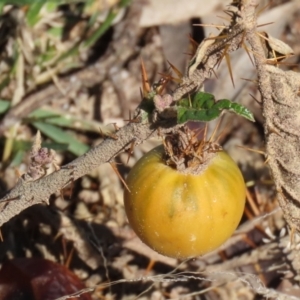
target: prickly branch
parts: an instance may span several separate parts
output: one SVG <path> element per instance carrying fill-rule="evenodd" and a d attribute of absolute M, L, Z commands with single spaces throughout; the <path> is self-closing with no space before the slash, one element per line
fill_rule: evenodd
<path fill-rule="evenodd" d="M 289 86 L 288 98 L 284 97 L 275 85 L 287 85 L 287 78 L 295 75 L 280 75 L 278 80 L 278 74 L 285 73 L 267 65 L 268 61 L 263 50 L 264 40 L 257 35 L 256 12 L 257 1 L 251 0 L 233 1 L 232 6 L 227 12 L 231 17 L 231 23 L 222 30 L 218 36 L 208 38 L 200 44 L 185 73 L 180 79 L 178 87 L 170 96 L 164 97 L 161 87 L 164 86 L 164 77 L 158 86 L 151 87 L 147 81 L 143 79 L 143 102 L 134 114 L 134 121 L 117 131 L 113 139 L 108 137 L 99 145 L 80 157 L 51 174 L 38 179 L 30 180 L 20 178 L 16 186 L 0 200 L 0 226 L 29 206 L 42 202 L 47 203 L 50 196 L 78 178 L 86 174 L 103 163 L 112 161 L 117 154 L 132 147 L 133 143 L 137 145 L 156 134 L 159 127 L 161 133 L 175 131 L 178 125 L 171 110 L 184 98 L 194 100 L 201 89 L 204 81 L 212 75 L 215 68 L 225 56 L 241 47 L 247 41 L 255 62 L 258 73 L 259 86 L 263 102 L 263 110 L 265 118 L 265 132 L 267 139 L 267 150 L 270 157 L 269 161 L 280 196 L 280 203 L 290 226 L 299 230 L 300 218 L 297 213 L 291 213 L 290 209 L 298 210 L 300 195 L 296 187 L 299 186 L 298 175 L 296 181 L 290 176 L 292 172 L 283 168 L 293 167 L 277 158 L 281 154 L 285 154 L 286 159 L 299 157 L 299 135 L 286 129 L 287 124 L 281 121 L 286 120 L 289 114 L 288 107 L 296 108 L 293 101 L 296 97 L 296 85 Z M 281 148 L 287 138 L 288 142 L 286 150 L 282 149 L 279 154 L 276 142 Z M 276 121 L 275 117 L 281 108 L 280 105 L 286 108 Z M 234 109 L 229 102 L 223 102 L 227 109 Z M 289 99 L 288 105 L 284 104 L 285 99 Z M 285 127 L 278 127 L 277 121 Z M 161 122 L 163 118 L 163 127 Z M 280 102 L 275 104 L 274 101 Z"/>

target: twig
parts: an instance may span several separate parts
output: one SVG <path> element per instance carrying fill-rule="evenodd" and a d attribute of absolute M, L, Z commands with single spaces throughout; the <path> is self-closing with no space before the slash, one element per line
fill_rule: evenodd
<path fill-rule="evenodd" d="M 129 123 L 128 125 L 120 129 L 116 134 L 117 139 L 106 138 L 102 143 L 85 154 L 66 165 L 61 167 L 61 169 L 49 175 L 34 181 L 28 181 L 21 178 L 19 180 L 15 187 L 4 196 L 0 201 L 0 226 L 14 216 L 18 214 L 23 210 L 32 205 L 44 202 L 48 204 L 49 197 L 54 193 L 62 189 L 75 180 L 89 172 L 103 163 L 112 161 L 115 156 L 120 152 L 130 147 L 132 141 L 135 137 L 136 144 L 139 144 L 154 134 L 152 129 L 150 129 L 148 123 L 147 125 L 140 123 Z"/>

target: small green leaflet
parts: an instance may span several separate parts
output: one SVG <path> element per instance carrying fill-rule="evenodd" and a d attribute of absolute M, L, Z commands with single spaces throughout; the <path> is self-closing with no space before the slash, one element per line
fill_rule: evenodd
<path fill-rule="evenodd" d="M 224 109 L 231 111 L 253 122 L 255 122 L 252 112 L 242 105 L 235 102 L 233 102 L 227 99 L 220 99 L 222 100 L 218 100 L 214 106 L 215 107 L 216 107 L 223 110 Z"/>
<path fill-rule="evenodd" d="M 197 109 L 208 109 L 212 107 L 215 103 L 215 99 L 213 95 L 208 93 L 200 92 L 194 95 L 193 95 L 192 99 L 187 99 L 185 98 L 180 100 L 178 106 L 181 107 Z"/>
<path fill-rule="evenodd" d="M 210 121 L 219 117 L 223 110 L 228 110 L 237 114 L 251 121 L 255 121 L 253 116 L 251 112 L 247 108 L 240 104 L 231 101 L 227 99 L 222 99 L 217 102 L 212 94 L 202 92 L 198 92 L 189 99 L 182 99 L 178 102 L 177 111 L 177 120 L 180 125 L 188 121 L 201 121 L 206 122 Z"/>

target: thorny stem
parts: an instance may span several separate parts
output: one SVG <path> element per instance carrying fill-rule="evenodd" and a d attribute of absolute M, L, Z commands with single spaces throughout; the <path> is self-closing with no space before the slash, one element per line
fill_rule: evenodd
<path fill-rule="evenodd" d="M 265 67 L 266 63 L 265 55 L 263 47 L 259 37 L 256 33 L 256 29 L 257 25 L 255 15 L 255 10 L 257 5 L 257 1 L 253 0 L 246 0 L 245 3 L 249 2 L 247 11 L 243 7 L 241 11 L 242 18 L 244 21 L 244 27 L 246 31 L 245 35 L 247 40 L 251 46 L 254 57 L 255 66 L 257 71 L 258 80 L 259 84 L 258 87 L 263 99 L 264 99 L 263 114 L 264 116 L 266 111 L 274 113 L 274 109 L 272 103 L 272 97 L 271 99 L 272 92 L 271 88 L 269 75 Z"/>
<path fill-rule="evenodd" d="M 62 189 L 69 184 L 83 175 L 88 174 L 91 170 L 104 163 L 112 161 L 117 154 L 129 148 L 132 141 L 135 137 L 136 144 L 139 144 L 154 134 L 153 130 L 147 125 L 140 123 L 129 123 L 128 125 L 119 130 L 116 134 L 117 139 L 107 138 L 99 145 L 73 161 L 67 165 L 63 166 L 59 170 L 39 179 L 34 181 L 30 181 L 20 178 L 16 186 L 3 197 L 0 201 L 0 226 L 29 206 L 43 202 L 48 204 L 49 197 L 54 193 Z"/>
<path fill-rule="evenodd" d="M 275 185 L 278 193 L 277 198 L 284 215 L 286 221 L 292 231 L 292 235 L 296 232 L 300 232 L 299 186 L 300 179 L 299 170 L 299 144 L 300 140 L 299 131 L 299 124 L 296 117 L 299 113 L 299 96 L 296 94 L 300 87 L 299 78 L 299 74 L 294 72 L 284 72 L 277 68 L 268 66 L 266 60 L 262 43 L 256 31 L 256 20 L 251 18 L 250 9 L 254 10 L 255 1 L 249 1 L 249 9 L 246 13 L 242 8 L 241 15 L 245 23 L 246 35 L 247 40 L 251 47 L 254 54 L 254 60 L 258 78 L 258 87 L 261 94 L 264 120 L 264 130 L 266 142 L 266 152 L 268 156 L 268 163 L 271 170 Z M 297 270 L 300 270 L 298 265 Z"/>
<path fill-rule="evenodd" d="M 67 185 L 71 183 L 78 178 L 88 173 L 93 169 L 106 162 L 109 162 L 119 153 L 129 148 L 134 140 L 136 145 L 141 143 L 156 133 L 154 133 L 155 124 L 147 124 L 140 122 L 132 122 L 118 131 L 116 134 L 117 139 L 108 138 L 99 145 L 66 166 L 62 166 L 60 170 L 34 181 L 20 179 L 14 188 L 5 195 L 0 201 L 0 226 L 29 206 L 43 202 L 48 204 L 49 197 L 54 193 L 61 190 Z M 263 50 L 256 35 L 256 19 L 255 10 L 257 1 L 251 0 L 240 0 L 233 3 L 241 10 L 232 14 L 233 22 L 231 27 L 223 30 L 220 34 L 223 38 L 215 39 L 214 43 L 208 43 L 203 54 L 199 48 L 201 57 L 194 60 L 198 65 L 193 65 L 189 72 L 183 77 L 182 82 L 174 92 L 172 96 L 175 101 L 181 99 L 183 95 L 187 94 L 200 87 L 205 79 L 210 77 L 213 69 L 219 62 L 223 56 L 225 47 L 228 53 L 237 50 L 241 45 L 245 37 L 257 55 L 254 56 L 260 82 L 259 87 L 262 93 L 266 94 L 265 101 L 269 101 L 268 94 L 271 95 L 270 90 L 263 90 L 261 86 L 267 86 L 268 80 L 264 67 Z M 175 124 L 164 127 L 166 131 L 170 131 L 175 130 Z M 266 103 L 266 105 L 271 105 L 271 103 Z"/>

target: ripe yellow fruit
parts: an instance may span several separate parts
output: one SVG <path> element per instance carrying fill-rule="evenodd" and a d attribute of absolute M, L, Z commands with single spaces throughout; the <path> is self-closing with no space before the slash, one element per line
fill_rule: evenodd
<path fill-rule="evenodd" d="M 236 164 L 224 150 L 216 151 L 201 172 L 196 175 L 183 173 L 166 164 L 164 157 L 165 151 L 163 146 L 158 146 L 143 156 L 130 171 L 126 181 L 130 191 L 125 190 L 124 197 L 125 210 L 130 224 L 135 232 L 143 242 L 156 251 L 166 256 L 183 259 L 202 255 L 219 247 L 233 234 L 241 219 L 245 204 L 245 184 L 241 172 Z"/>

